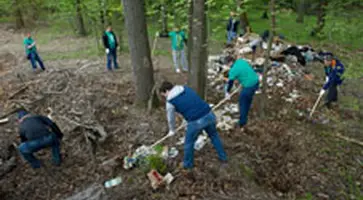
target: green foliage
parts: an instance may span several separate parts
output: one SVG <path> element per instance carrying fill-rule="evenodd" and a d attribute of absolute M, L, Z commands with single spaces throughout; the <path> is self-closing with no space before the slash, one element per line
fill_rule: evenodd
<path fill-rule="evenodd" d="M 140 166 L 142 170 L 144 173 L 148 173 L 149 171 L 153 169 L 157 170 L 160 174 L 166 174 L 167 172 L 167 166 L 164 162 L 163 158 L 161 156 L 155 155 L 150 155 L 144 160 L 140 164 Z"/>

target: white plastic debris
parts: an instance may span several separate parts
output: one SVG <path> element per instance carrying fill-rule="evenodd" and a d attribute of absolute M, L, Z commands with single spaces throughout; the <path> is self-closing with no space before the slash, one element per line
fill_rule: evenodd
<path fill-rule="evenodd" d="M 200 150 L 205 146 L 207 140 L 207 136 L 203 135 L 205 134 L 200 134 L 202 135 L 199 135 L 197 140 L 196 141 L 194 145 L 194 149 L 199 151 Z"/>
<path fill-rule="evenodd" d="M 259 65 L 263 65 L 265 61 L 265 58 L 259 57 L 261 58 L 258 58 L 255 60 L 255 64 Z"/>
<path fill-rule="evenodd" d="M 6 123 L 10 121 L 9 120 L 8 118 L 3 118 L 5 119 L 0 119 L 0 124 Z"/>
<path fill-rule="evenodd" d="M 252 52 L 252 48 L 250 47 L 243 47 L 243 48 L 239 50 L 239 54 L 244 54 Z"/>
<path fill-rule="evenodd" d="M 283 82 L 279 82 L 275 85 L 278 87 L 283 87 L 284 86 Z"/>
<path fill-rule="evenodd" d="M 115 178 L 105 182 L 104 185 L 105 188 L 109 188 L 113 187 L 122 183 L 122 178 L 120 177 L 116 177 L 118 178 Z"/>

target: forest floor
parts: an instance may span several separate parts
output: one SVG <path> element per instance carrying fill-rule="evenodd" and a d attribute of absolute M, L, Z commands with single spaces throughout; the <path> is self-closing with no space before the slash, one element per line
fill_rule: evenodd
<path fill-rule="evenodd" d="M 50 41 L 38 41 L 38 48 L 48 70 L 44 72 L 34 73 L 24 55 L 22 43 L 22 35 L 2 25 L 0 29 L 0 117 L 17 105 L 25 106 L 34 113 L 47 114 L 48 107 L 54 110 L 53 117 L 65 134 L 62 144 L 63 164 L 59 167 L 55 167 L 50 164 L 50 150 L 42 150 L 36 155 L 45 163 L 43 168 L 34 170 L 16 154 L 16 168 L 0 177 L 0 199 L 8 200 L 23 199 L 51 200 L 62 199 L 107 199 L 205 199 L 211 200 L 234 199 L 363 199 L 363 147 L 337 138 L 337 133 L 363 142 L 363 117 L 362 102 L 363 87 L 358 80 L 347 80 L 345 85 L 341 88 L 342 104 L 333 111 L 328 111 L 323 108 L 318 109 L 317 116 L 324 116 L 325 124 L 315 123 L 298 114 L 297 110 L 307 110 L 314 102 L 323 79 L 321 66 L 315 65 L 307 66 L 315 76 L 313 81 L 302 80 L 298 88 L 305 95 L 302 100 L 289 104 L 283 102 L 279 94 L 274 94 L 271 99 L 264 100 L 268 108 L 267 119 L 263 121 L 258 118 L 257 109 L 261 100 L 257 94 L 250 117 L 249 133 L 242 133 L 235 131 L 220 131 L 230 161 L 225 173 L 220 173 L 218 160 L 212 145 L 208 144 L 195 154 L 195 182 L 191 182 L 179 174 L 178 167 L 182 161 L 182 148 L 176 158 L 168 160 L 167 170 L 177 177 L 168 190 L 164 189 L 153 191 L 145 174 L 141 169 L 124 170 L 121 163 L 107 167 L 104 162 L 117 156 L 122 158 L 142 144 L 151 144 L 168 132 L 163 105 L 149 114 L 145 114 L 145 110 L 133 107 L 134 89 L 132 81 L 132 71 L 128 53 L 119 56 L 120 69 L 114 72 L 106 72 L 104 57 L 88 56 L 79 52 L 87 52 L 91 44 L 84 39 L 75 37 L 45 35 Z M 181 84 L 186 82 L 187 74 L 176 74 L 172 69 L 171 57 L 166 56 L 154 56 L 155 79 L 157 83 L 165 79 Z M 109 135 L 105 142 L 97 146 L 93 156 L 85 138 L 83 129 L 75 129 L 71 121 L 92 125 L 101 124 Z M 15 115 L 11 115 L 9 123 L 0 125 L 0 156 L 4 155 L 8 144 L 19 142 Z M 207 93 L 207 102 L 215 104 L 223 98 L 223 94 L 219 94 L 210 86 Z M 119 186 L 104 190 L 102 185 L 105 181 L 118 176 L 122 177 L 123 181 Z M 169 48 L 168 41 L 161 41 L 157 48 Z M 176 139 L 169 139 L 164 144 L 172 146 Z M 62 58 L 62 54 L 70 55 Z"/>

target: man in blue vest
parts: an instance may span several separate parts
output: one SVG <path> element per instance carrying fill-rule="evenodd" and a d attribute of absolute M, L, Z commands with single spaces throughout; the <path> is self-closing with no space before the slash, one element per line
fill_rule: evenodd
<path fill-rule="evenodd" d="M 57 125 L 47 117 L 38 115 L 32 115 L 25 111 L 19 111 L 18 113 L 19 127 L 21 143 L 18 148 L 23 158 L 31 164 L 32 168 L 40 168 L 41 164 L 40 161 L 32 154 L 44 148 L 51 147 L 52 151 L 53 163 L 58 166 L 61 164 L 60 143 L 61 138 L 62 139 L 63 135 Z"/>
<path fill-rule="evenodd" d="M 330 55 L 326 55 L 324 58 L 326 81 L 321 91 L 320 90 L 320 95 L 324 95 L 327 89 L 328 92 L 325 105 L 330 109 L 331 109 L 331 105 L 333 102 L 337 102 L 338 98 L 338 92 L 337 87 L 343 83 L 343 79 L 342 76 L 345 70 L 344 65 L 337 59 Z"/>
<path fill-rule="evenodd" d="M 227 157 L 217 131 L 216 126 L 216 117 L 207 103 L 199 97 L 195 91 L 187 86 L 174 85 L 169 82 L 163 82 L 159 90 L 161 95 L 165 97 L 167 102 L 166 105 L 167 117 L 169 129 L 168 135 L 171 136 L 175 135 L 175 111 L 181 114 L 187 122 L 187 127 L 184 146 L 184 167 L 187 171 L 192 169 L 194 165 L 194 146 L 199 134 L 204 130 L 206 131 L 213 145 L 216 150 L 220 160 L 223 164 L 227 162 Z"/>
<path fill-rule="evenodd" d="M 233 40 L 237 37 L 238 26 L 240 22 L 238 21 L 240 20 L 236 20 L 235 17 L 236 17 L 235 13 L 231 12 L 230 15 L 230 16 L 227 26 L 227 44 L 230 44 L 232 41 Z"/>
<path fill-rule="evenodd" d="M 108 26 L 106 30 L 103 35 L 103 42 L 107 56 L 107 68 L 110 72 L 112 70 L 112 66 L 111 68 L 112 62 L 113 62 L 115 70 L 116 69 L 118 69 L 117 56 L 117 52 L 118 42 L 116 36 L 112 30 L 111 26 Z"/>
<path fill-rule="evenodd" d="M 37 67 L 36 63 L 37 61 L 40 66 L 40 67 L 44 72 L 45 68 L 44 65 L 40 57 L 37 52 L 36 45 L 36 44 L 32 37 L 30 33 L 27 33 L 27 34 L 23 42 L 24 44 L 27 57 L 30 61 L 33 69 L 33 71 L 35 71 Z"/>

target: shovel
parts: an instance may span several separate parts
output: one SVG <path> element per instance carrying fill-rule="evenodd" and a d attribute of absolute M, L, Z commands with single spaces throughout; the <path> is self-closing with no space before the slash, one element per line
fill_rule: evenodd
<path fill-rule="evenodd" d="M 320 101 L 324 94 L 320 94 L 322 95 L 319 95 L 318 99 L 317 99 L 313 108 L 310 113 L 309 118 L 310 120 L 317 107 Z"/>
<path fill-rule="evenodd" d="M 238 92 L 240 90 L 241 86 L 238 87 L 238 88 L 231 93 L 229 98 L 225 98 L 222 100 L 216 105 L 212 108 L 212 111 L 216 110 L 218 108 L 222 105 Z M 153 148 L 155 146 L 159 144 L 169 137 L 167 134 L 166 136 L 165 136 L 159 140 L 157 141 L 148 148 Z M 179 131 L 186 126 L 186 123 L 183 122 L 182 125 L 181 125 L 177 128 L 175 132 L 177 133 Z"/>

